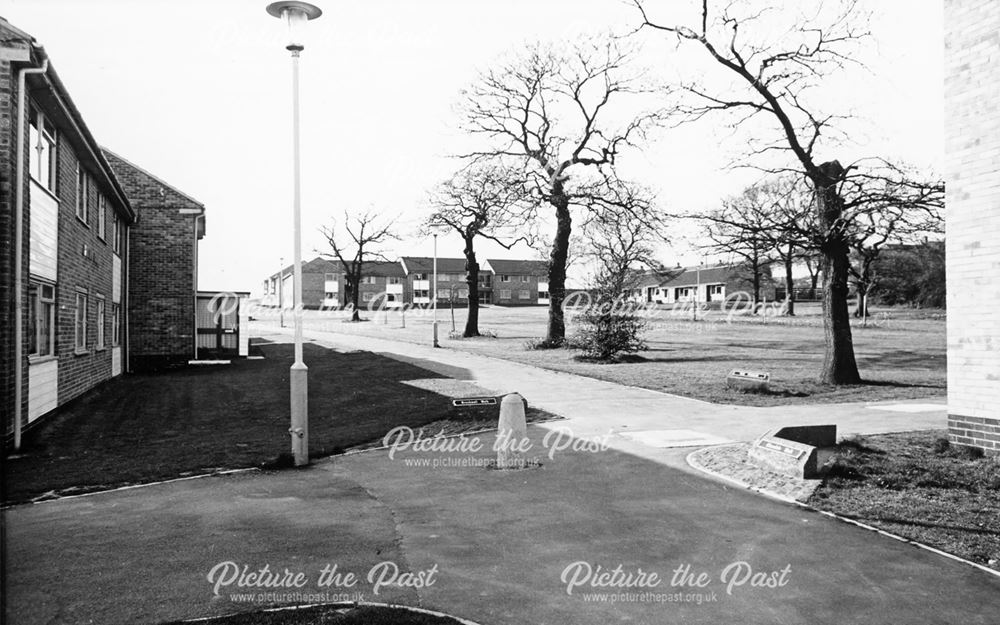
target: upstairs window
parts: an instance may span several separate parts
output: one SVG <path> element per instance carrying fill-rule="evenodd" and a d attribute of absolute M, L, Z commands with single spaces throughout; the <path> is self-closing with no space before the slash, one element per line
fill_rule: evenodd
<path fill-rule="evenodd" d="M 30 176 L 39 184 L 54 194 L 56 193 L 57 167 L 57 145 L 56 130 L 49 120 L 39 111 L 32 109 L 30 113 L 29 145 L 29 162 Z"/>
<path fill-rule="evenodd" d="M 526 283 L 530 281 L 530 277 L 527 275 L 524 275 L 520 276 L 520 281 L 524 283 Z"/>
<path fill-rule="evenodd" d="M 78 163 L 77 168 L 77 183 L 76 206 L 76 216 L 85 224 L 89 224 L 89 206 L 90 184 L 89 176 L 83 168 Z"/>
<path fill-rule="evenodd" d="M 106 197 L 102 194 L 98 194 L 98 203 L 97 207 L 98 213 L 98 235 L 102 240 L 106 240 L 106 212 L 107 208 L 106 203 Z"/>
<path fill-rule="evenodd" d="M 114 213 L 113 220 L 113 249 L 114 253 L 120 255 L 121 253 L 122 244 L 125 231 L 124 225 L 118 215 Z"/>
<path fill-rule="evenodd" d="M 501 275 L 500 277 L 500 281 L 505 283 L 511 281 L 510 276 L 511 275 Z"/>

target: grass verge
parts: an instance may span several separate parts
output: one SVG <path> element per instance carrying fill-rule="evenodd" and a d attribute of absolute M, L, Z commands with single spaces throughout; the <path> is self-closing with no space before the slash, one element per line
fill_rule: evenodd
<path fill-rule="evenodd" d="M 847 440 L 840 444 L 836 461 L 825 481 L 808 502 L 816 508 L 829 511 L 931 546 L 1000 571 L 1000 459 L 982 456 L 973 450 L 948 444 L 944 430 L 880 435 Z"/>
<path fill-rule="evenodd" d="M 25 437 L 22 453 L 4 458 L 3 502 L 14 503 L 233 469 L 255 467 L 280 468 L 289 448 L 288 376 L 292 358 L 292 345 L 268 344 L 259 346 L 264 360 L 234 360 L 231 365 L 212 367 L 188 367 L 166 372 L 130 375 L 115 379 L 63 407 Z M 341 353 L 307 344 L 304 357 L 309 367 L 310 457 L 319 458 L 380 439 L 396 426 L 422 427 L 431 424 L 450 433 L 488 426 L 490 422 L 454 412 L 447 397 L 403 383 L 408 380 L 444 377 L 417 366 L 368 352 Z M 529 421 L 550 416 L 529 408 Z"/>

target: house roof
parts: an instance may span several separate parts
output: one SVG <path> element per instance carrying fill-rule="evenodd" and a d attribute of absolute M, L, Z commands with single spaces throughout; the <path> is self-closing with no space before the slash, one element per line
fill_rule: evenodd
<path fill-rule="evenodd" d="M 545 276 L 548 274 L 549 262 L 544 260 L 524 260 L 492 259 L 488 259 L 487 263 L 489 267 L 495 274 L 514 275 L 522 275 Z"/>
<path fill-rule="evenodd" d="M 361 276 L 394 277 L 406 277 L 401 264 L 397 261 L 369 261 L 364 263 Z M 328 259 L 321 257 L 317 257 L 308 261 L 304 261 L 302 267 L 303 273 L 330 273 L 343 274 L 343 267 L 338 260 Z M 293 274 L 294 265 L 290 265 L 282 269 L 281 274 L 285 276 Z M 277 277 L 278 273 L 270 274 L 269 279 Z"/>
<path fill-rule="evenodd" d="M 670 288 L 676 287 L 693 286 L 699 284 L 723 284 L 730 281 L 737 275 L 739 268 L 735 265 L 719 265 L 721 266 L 699 268 L 697 267 L 685 268 L 676 275 L 662 282 L 659 286 Z"/>
<path fill-rule="evenodd" d="M 407 256 L 400 259 L 406 274 L 415 273 L 433 273 L 434 261 L 433 257 L 419 257 Z M 466 260 L 463 258 L 445 258 L 437 257 L 437 269 L 438 273 L 464 273 L 466 269 Z"/>
<path fill-rule="evenodd" d="M 129 200 L 97 142 L 90 131 L 43 47 L 29 34 L 15 27 L 0 16 L 0 43 L 4 48 L 17 49 L 27 49 L 29 58 L 26 66 L 46 67 L 45 73 L 26 75 L 31 97 L 56 124 L 74 146 L 76 154 L 86 170 L 95 177 L 97 183 L 107 195 L 119 214 L 126 218 L 129 223 L 134 223 L 136 216 Z"/>

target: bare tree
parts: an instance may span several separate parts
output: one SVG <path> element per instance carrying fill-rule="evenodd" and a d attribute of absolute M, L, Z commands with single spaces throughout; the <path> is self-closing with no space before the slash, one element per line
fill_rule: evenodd
<path fill-rule="evenodd" d="M 663 117 L 662 111 L 638 111 L 628 107 L 644 91 L 638 74 L 629 69 L 632 55 L 615 39 L 580 43 L 563 52 L 543 45 L 534 45 L 513 61 L 485 73 L 463 95 L 464 129 L 485 140 L 486 147 L 463 155 L 476 160 L 500 159 L 519 164 L 539 199 L 549 205 L 554 213 L 556 230 L 549 255 L 548 281 L 550 297 L 546 345 L 559 345 L 565 340 L 565 323 L 562 306 L 565 295 L 566 268 L 572 225 L 572 207 L 588 204 L 588 175 L 605 174 L 614 166 L 621 150 L 631 145 Z M 613 120 L 625 118 L 625 122 L 617 125 Z"/>
<path fill-rule="evenodd" d="M 595 196 L 593 200 L 594 212 L 582 228 L 586 241 L 582 254 L 596 265 L 596 282 L 599 289 L 609 297 L 618 297 L 635 288 L 637 279 L 643 270 L 661 270 L 661 264 L 656 258 L 657 246 L 665 241 L 666 215 L 655 205 L 655 199 L 649 189 L 633 184 L 616 181 L 603 196 Z"/>
<path fill-rule="evenodd" d="M 431 203 L 435 210 L 427 219 L 426 228 L 434 230 L 450 229 L 456 231 L 463 240 L 468 294 L 468 313 L 463 337 L 479 336 L 479 265 L 475 250 L 475 238 L 489 239 L 508 249 L 520 242 L 530 243 L 532 238 L 528 224 L 534 208 L 523 180 L 518 178 L 520 172 L 493 166 L 479 166 L 465 169 L 441 184 L 432 192 Z"/>
<path fill-rule="evenodd" d="M 704 226 L 703 234 L 707 243 L 700 246 L 707 252 L 720 255 L 734 256 L 740 259 L 741 273 L 745 273 L 751 285 L 754 304 L 760 300 L 762 281 L 766 269 L 774 260 L 772 255 L 775 249 L 773 204 L 776 199 L 770 188 L 760 185 L 747 187 L 740 195 L 723 201 L 721 208 L 706 214 L 694 215 Z"/>
<path fill-rule="evenodd" d="M 687 118 L 693 120 L 720 112 L 736 115 L 736 127 L 751 120 L 769 122 L 773 129 L 762 142 L 751 139 L 749 158 L 758 163 L 770 155 L 790 157 L 795 166 L 768 167 L 771 172 L 795 171 L 809 182 L 814 194 L 815 225 L 811 237 L 822 256 L 823 301 L 826 350 L 820 381 L 831 384 L 853 384 L 861 381 L 855 358 L 848 306 L 850 263 L 849 223 L 859 212 L 877 210 L 881 202 L 863 203 L 847 206 L 843 192 L 853 172 L 855 182 L 864 176 L 864 165 L 858 163 L 844 167 L 836 160 L 822 160 L 815 154 L 834 130 L 835 122 L 845 118 L 817 112 L 819 106 L 809 97 L 811 89 L 855 61 L 858 46 L 867 36 L 868 17 L 857 10 L 856 0 L 816 5 L 803 3 L 799 9 L 777 12 L 738 3 L 700 1 L 697 22 L 694 26 L 653 21 L 646 10 L 644 0 L 633 0 L 640 14 L 642 27 L 668 33 L 680 44 L 691 44 L 703 50 L 710 61 L 736 80 L 733 89 L 706 88 L 694 83 L 682 86 L 691 100 L 680 108 Z M 770 28 L 757 28 L 766 20 L 771 20 Z M 780 34 L 773 26 L 785 28 Z"/>
<path fill-rule="evenodd" d="M 353 216 L 345 211 L 342 225 L 333 220 L 330 226 L 320 228 L 333 253 L 321 252 L 325 257 L 335 259 L 341 263 L 345 277 L 345 299 L 350 299 L 353 308 L 352 321 L 360 321 L 359 306 L 360 293 L 359 288 L 364 271 L 365 264 L 378 261 L 387 262 L 391 259 L 386 256 L 383 246 L 390 241 L 399 240 L 399 236 L 394 232 L 395 220 L 381 221 L 374 211 L 370 210 Z"/>
<path fill-rule="evenodd" d="M 860 211 L 850 224 L 848 231 L 853 261 L 849 270 L 855 287 L 857 301 L 854 317 L 868 317 L 868 297 L 877 286 L 879 278 L 877 270 L 878 261 L 887 246 L 895 244 L 915 244 L 925 239 L 928 234 L 942 234 L 944 227 L 942 212 L 944 197 L 943 182 L 914 182 L 913 177 L 902 171 L 893 176 L 868 176 L 844 191 L 848 205 L 859 204 L 869 206 L 868 210 Z"/>

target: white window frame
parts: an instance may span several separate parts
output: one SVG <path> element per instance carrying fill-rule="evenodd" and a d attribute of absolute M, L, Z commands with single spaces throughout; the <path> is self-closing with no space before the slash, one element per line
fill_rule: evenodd
<path fill-rule="evenodd" d="M 98 196 L 98 205 L 97 203 L 98 217 L 97 232 L 98 236 L 101 240 L 106 242 L 106 215 L 107 203 L 106 198 L 103 193 L 99 193 Z"/>
<path fill-rule="evenodd" d="M 507 283 L 508 283 L 512 280 L 510 280 L 511 276 L 508 274 L 502 274 L 500 277 L 500 282 Z"/>
<path fill-rule="evenodd" d="M 29 148 L 30 152 L 29 163 L 29 175 L 40 185 L 55 196 L 58 177 L 58 133 L 46 116 L 37 107 L 31 106 L 31 116 L 35 119 L 29 122 Z M 43 149 L 46 157 L 42 159 Z"/>
<path fill-rule="evenodd" d="M 114 239 L 112 244 L 113 252 L 117 255 L 121 256 L 122 240 L 124 233 L 123 223 L 117 213 L 114 213 L 113 218 L 113 237 Z"/>
<path fill-rule="evenodd" d="M 102 350 L 106 348 L 105 341 L 106 306 L 106 299 L 101 295 L 97 295 L 95 304 L 96 308 L 95 349 Z"/>
<path fill-rule="evenodd" d="M 525 300 L 530 299 L 530 293 L 527 289 L 523 289 L 518 291 L 518 299 L 521 300 Z"/>
<path fill-rule="evenodd" d="M 78 290 L 75 294 L 74 317 L 74 349 L 75 353 L 87 353 L 87 317 L 89 305 L 89 295 L 87 292 Z"/>
<path fill-rule="evenodd" d="M 90 183 L 89 176 L 84 168 L 77 162 L 77 171 L 76 182 L 77 186 L 76 203 L 76 218 L 89 228 L 89 191 Z"/>
<path fill-rule="evenodd" d="M 401 281 L 399 277 L 391 276 L 389 277 L 388 278 L 388 284 L 395 285 L 397 285 L 401 283 Z"/>
<path fill-rule="evenodd" d="M 42 358 L 55 356 L 56 310 L 55 284 L 32 280 L 29 285 L 33 317 L 29 321 L 33 330 L 34 346 L 29 345 L 29 357 Z M 41 322 L 43 315 L 48 318 L 48 336 L 43 338 L 43 326 Z M 48 295 L 45 290 L 49 289 Z"/>
<path fill-rule="evenodd" d="M 117 347 L 120 345 L 121 327 L 121 304 L 113 302 L 111 308 L 112 315 L 111 324 L 111 347 Z"/>
<path fill-rule="evenodd" d="M 522 275 L 521 277 L 520 275 L 520 280 L 522 283 L 526 283 L 530 282 L 530 276 L 526 275 Z"/>
<path fill-rule="evenodd" d="M 511 295 L 512 291 L 509 289 L 501 289 L 499 292 L 499 299 L 504 300 L 508 300 L 512 299 Z"/>
<path fill-rule="evenodd" d="M 374 299 L 375 293 L 371 292 L 365 292 L 361 294 L 362 296 L 362 301 L 368 303 L 372 301 Z"/>

